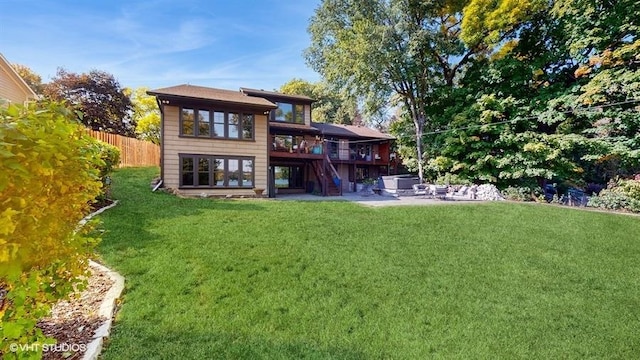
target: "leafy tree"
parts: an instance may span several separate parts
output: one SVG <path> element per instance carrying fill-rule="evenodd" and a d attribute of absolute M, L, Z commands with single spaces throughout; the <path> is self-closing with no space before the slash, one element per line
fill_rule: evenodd
<path fill-rule="evenodd" d="M 125 93 L 129 94 L 133 107 L 133 119 L 136 124 L 136 133 L 138 138 L 147 141 L 159 144 L 161 139 L 160 124 L 160 113 L 156 102 L 156 98 L 147 94 L 148 88 L 144 87 L 141 87 L 134 90 L 126 89 Z"/>
<path fill-rule="evenodd" d="M 280 87 L 279 91 L 285 94 L 294 95 L 302 95 L 310 97 L 315 100 L 316 91 L 315 93 L 316 84 L 307 81 L 299 78 L 293 78 L 284 84 Z"/>
<path fill-rule="evenodd" d="M 349 99 L 343 94 L 331 89 L 330 85 L 323 81 L 315 83 L 311 83 L 301 79 L 294 78 L 281 86 L 280 92 L 287 94 L 304 95 L 313 98 L 315 101 L 312 111 L 312 117 L 315 122 L 331 123 L 348 124 L 352 124 L 354 119 L 358 114 L 355 100 Z"/>
<path fill-rule="evenodd" d="M 474 0 L 470 1 L 450 0 L 435 2 L 400 0 L 371 0 L 367 1 L 347 0 L 325 0 L 316 11 L 309 26 L 312 43 L 306 54 L 307 62 L 326 79 L 329 83 L 363 103 L 366 115 L 380 113 L 380 108 L 390 105 L 401 105 L 405 116 L 413 122 L 418 172 L 421 180 L 423 176 L 423 132 L 433 130 L 443 125 L 442 112 L 456 100 L 452 96 L 452 90 L 472 59 L 479 55 L 488 53 L 511 36 L 516 35 L 517 24 L 525 19 L 538 7 L 541 0 L 523 2 Z M 465 21 L 464 14 L 467 10 L 472 12 L 473 16 L 482 15 L 483 22 L 463 36 Z M 488 15 L 473 9 L 485 9 L 492 5 L 496 9 Z M 500 26 L 495 25 L 495 20 L 500 20 Z"/>
<path fill-rule="evenodd" d="M 517 27 L 509 26 L 511 33 L 516 34 L 487 56 L 473 59 L 453 91 L 459 101 L 442 112 L 452 130 L 434 136 L 439 146 L 430 148 L 437 154 L 428 168 L 443 172 L 451 172 L 480 181 L 492 181 L 506 185 L 514 183 L 540 183 L 552 178 L 565 179 L 577 184 L 593 181 L 604 182 L 617 175 L 628 175 L 638 170 L 639 120 L 637 100 L 640 96 L 639 88 L 637 23 L 638 9 L 628 2 L 620 7 L 614 2 L 567 1 L 556 1 L 554 7 L 541 7 Z M 490 15 L 492 7 L 489 3 L 483 12 Z"/>
<path fill-rule="evenodd" d="M 13 68 L 27 84 L 36 94 L 42 94 L 44 85 L 43 85 L 41 77 L 30 69 L 30 68 L 24 65 L 19 64 L 10 64 Z"/>
<path fill-rule="evenodd" d="M 87 74 L 74 74 L 60 68 L 50 84 L 46 84 L 44 92 L 47 97 L 56 100 L 65 100 L 81 112 L 80 121 L 91 129 L 108 132 L 130 137 L 135 137 L 135 120 L 131 118 L 133 107 L 131 101 L 119 84 L 112 75 L 102 71 L 93 70 Z"/>

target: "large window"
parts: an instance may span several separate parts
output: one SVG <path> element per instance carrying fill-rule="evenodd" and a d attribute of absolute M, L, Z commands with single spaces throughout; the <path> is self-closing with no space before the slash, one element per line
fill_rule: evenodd
<path fill-rule="evenodd" d="M 195 135 L 195 131 L 194 127 L 195 121 L 195 112 L 193 109 L 183 108 L 181 112 L 181 135 Z"/>
<path fill-rule="evenodd" d="M 303 188 L 304 176 L 303 167 L 299 166 L 274 166 L 275 178 L 275 183 L 276 187 L 281 188 Z"/>
<path fill-rule="evenodd" d="M 182 108 L 180 114 L 180 135 L 185 136 L 191 136 L 207 138 L 218 138 L 231 139 L 254 140 L 254 114 L 224 111 L 218 111 L 209 109 L 193 108 Z"/>
<path fill-rule="evenodd" d="M 211 123 L 210 114 L 208 110 L 204 110 L 200 109 L 199 111 L 198 109 L 198 136 L 205 137 L 209 137 L 210 135 L 210 131 Z"/>
<path fill-rule="evenodd" d="M 329 157 L 332 159 L 338 159 L 339 157 L 339 147 L 340 141 L 336 138 L 328 138 L 327 141 L 327 145 Z"/>
<path fill-rule="evenodd" d="M 350 147 L 351 159 L 352 160 L 371 161 L 371 145 L 369 144 L 350 144 L 349 149 Z"/>
<path fill-rule="evenodd" d="M 282 151 L 289 152 L 297 149 L 302 142 L 304 138 L 301 136 L 282 135 L 276 134 L 274 137 L 273 149 L 277 151 Z"/>
<path fill-rule="evenodd" d="M 361 182 L 365 179 L 369 178 L 370 176 L 368 167 L 362 167 L 358 166 L 356 169 L 356 180 L 357 182 Z"/>
<path fill-rule="evenodd" d="M 271 112 L 271 121 L 275 121 L 284 122 L 304 124 L 305 121 L 304 116 L 304 105 L 280 102 L 276 102 L 277 108 Z"/>
<path fill-rule="evenodd" d="M 180 187 L 221 188 L 253 188 L 255 175 L 254 158 L 250 157 L 239 157 L 208 155 L 179 155 L 180 167 Z"/>

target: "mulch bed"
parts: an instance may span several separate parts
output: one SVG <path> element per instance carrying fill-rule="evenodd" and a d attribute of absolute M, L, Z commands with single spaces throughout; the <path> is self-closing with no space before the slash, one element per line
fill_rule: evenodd
<path fill-rule="evenodd" d="M 95 331 L 106 319 L 97 315 L 99 308 L 106 294 L 114 282 L 107 274 L 96 268 L 90 267 L 92 274 L 88 281 L 87 288 L 67 301 L 61 301 L 54 306 L 50 316 L 39 321 L 37 326 L 41 329 L 45 335 L 56 339 L 58 344 L 53 350 L 43 353 L 43 359 L 81 359 L 88 344 L 91 342 Z"/>
<path fill-rule="evenodd" d="M 110 199 L 104 198 L 106 199 L 102 199 L 95 201 L 97 202 L 90 203 L 90 213 L 92 213 L 98 210 L 113 204 L 114 201 Z"/>
<path fill-rule="evenodd" d="M 50 360 L 73 360 L 82 358 L 88 344 L 92 341 L 96 329 L 100 327 L 106 318 L 99 316 L 99 309 L 104 299 L 114 282 L 106 273 L 94 266 L 90 266 L 91 275 L 88 279 L 87 287 L 81 292 L 72 294 L 69 300 L 59 301 L 52 309 L 51 315 L 40 320 L 37 324 L 46 336 L 56 339 L 57 344 L 49 349 L 49 351 L 43 353 L 43 359 Z M 103 199 L 90 204 L 90 211 L 94 212 L 111 204 L 115 201 L 108 199 Z"/>

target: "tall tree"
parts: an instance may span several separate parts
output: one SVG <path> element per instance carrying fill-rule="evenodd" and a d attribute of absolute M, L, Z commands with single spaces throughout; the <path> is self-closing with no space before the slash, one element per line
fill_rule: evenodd
<path fill-rule="evenodd" d="M 454 92 L 460 101 L 446 107 L 442 113 L 449 118 L 448 131 L 432 137 L 438 144 L 435 156 L 429 168 L 444 172 L 450 172 L 476 180 L 496 182 L 503 185 L 540 183 L 551 178 L 567 180 L 575 184 L 597 181 L 604 182 L 617 175 L 627 175 L 637 171 L 640 145 L 640 118 L 637 107 L 640 96 L 639 47 L 637 33 L 640 8 L 628 0 L 619 2 L 568 0 L 558 0 L 551 6 L 533 7 L 537 10 L 518 25 L 508 24 L 502 32 L 514 34 L 502 40 L 502 46 L 486 56 L 474 59 L 459 80 Z M 500 29 L 501 21 L 491 21 L 484 25 L 498 2 L 488 2 L 485 8 L 465 8 L 465 17 L 476 12 L 478 21 L 467 24 L 471 30 L 480 27 Z M 484 31 L 476 30 L 460 36 L 466 41 Z M 484 42 L 489 46 L 492 35 Z"/>
<path fill-rule="evenodd" d="M 352 124 L 354 118 L 358 115 L 356 103 L 355 99 L 349 99 L 338 91 L 331 88 L 330 85 L 323 81 L 312 83 L 298 78 L 294 78 L 281 86 L 280 92 L 287 94 L 309 96 L 315 100 L 312 112 L 312 117 L 315 122 L 347 124 Z"/>
<path fill-rule="evenodd" d="M 16 64 L 11 64 L 12 67 L 29 86 L 36 94 L 42 94 L 44 85 L 43 85 L 41 76 L 32 71 L 29 67 L 20 64 L 14 63 Z"/>
<path fill-rule="evenodd" d="M 407 117 L 412 120 L 415 133 L 418 171 L 421 180 L 423 176 L 423 132 L 440 126 L 436 118 L 450 101 L 450 91 L 474 55 L 485 53 L 514 33 L 516 27 L 506 26 L 520 22 L 541 0 L 520 2 L 475 0 L 445 0 L 436 2 L 407 0 L 324 0 L 312 18 L 309 27 L 312 43 L 306 54 L 307 62 L 331 84 L 362 101 L 366 115 L 379 113 L 381 106 L 401 105 Z M 467 5 L 470 10 L 484 5 L 494 5 L 495 9 L 490 15 L 495 19 L 500 19 L 505 26 L 492 28 L 494 22 L 489 18 L 473 32 L 479 36 L 470 36 L 464 40 L 459 36 L 463 30 L 463 11 Z"/>
<path fill-rule="evenodd" d="M 80 121 L 91 129 L 108 132 L 130 137 L 135 137 L 136 122 L 131 118 L 133 107 L 130 99 L 112 75 L 103 71 L 93 70 L 89 73 L 75 74 L 59 68 L 51 83 L 46 85 L 44 91 L 45 96 L 57 100 L 65 100 L 81 112 Z"/>
<path fill-rule="evenodd" d="M 144 87 L 141 87 L 134 90 L 129 89 L 125 89 L 125 93 L 129 95 L 134 109 L 132 117 L 134 122 L 137 124 L 135 130 L 138 138 L 142 140 L 149 141 L 159 145 L 161 140 L 160 125 L 160 114 L 156 100 L 156 98 L 147 94 L 148 88 Z"/>

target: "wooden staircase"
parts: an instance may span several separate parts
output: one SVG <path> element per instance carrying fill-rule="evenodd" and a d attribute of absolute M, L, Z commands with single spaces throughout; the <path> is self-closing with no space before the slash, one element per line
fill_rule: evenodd
<path fill-rule="evenodd" d="M 318 181 L 321 185 L 321 191 L 323 196 L 342 196 L 341 180 L 329 158 L 325 153 L 325 158 L 322 160 L 318 160 L 312 161 L 312 167 Z"/>
<path fill-rule="evenodd" d="M 334 182 L 332 178 L 328 178 L 330 179 L 327 179 L 327 196 L 341 196 L 341 190 Z"/>

